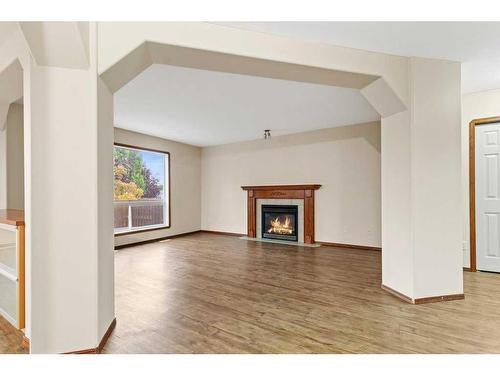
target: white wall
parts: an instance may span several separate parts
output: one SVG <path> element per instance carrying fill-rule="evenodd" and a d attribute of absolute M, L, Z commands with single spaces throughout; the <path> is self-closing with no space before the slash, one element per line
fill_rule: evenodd
<path fill-rule="evenodd" d="M 275 137 L 270 140 L 260 140 L 202 148 L 202 229 L 207 230 L 241 233 L 246 233 L 246 193 L 241 189 L 241 185 L 257 185 L 319 183 L 323 186 L 316 192 L 315 207 L 315 225 L 317 241 L 342 243 L 381 247 L 380 207 L 380 123 L 376 122 Z"/>
<path fill-rule="evenodd" d="M 7 203 L 6 207 L 10 209 L 15 209 L 24 210 L 24 133 L 23 110 L 23 106 L 18 104 L 10 104 L 7 120 L 6 134 L 7 164 Z"/>
<path fill-rule="evenodd" d="M 463 267 L 470 267 L 470 257 L 469 198 L 469 123 L 475 119 L 500 116 L 500 89 L 479 92 L 463 95 L 462 100 L 462 137 L 462 206 L 463 246 Z"/>
<path fill-rule="evenodd" d="M 200 220 L 201 202 L 201 148 L 129 131 L 115 128 L 114 135 L 114 142 L 119 143 L 170 152 L 170 187 L 171 197 L 170 201 L 171 207 L 170 228 L 115 237 L 115 245 L 121 245 L 163 237 L 200 230 L 201 226 Z"/>

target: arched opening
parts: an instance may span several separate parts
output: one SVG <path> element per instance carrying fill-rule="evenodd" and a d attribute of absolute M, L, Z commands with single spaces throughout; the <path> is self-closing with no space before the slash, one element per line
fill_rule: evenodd
<path fill-rule="evenodd" d="M 237 74 L 246 76 L 276 79 L 295 82 L 312 83 L 317 85 L 341 87 L 359 90 L 364 97 L 370 101 L 377 111 L 389 116 L 406 108 L 383 79 L 376 76 L 338 71 L 294 64 L 259 59 L 182 47 L 146 42 L 138 47 L 106 71 L 101 76 L 108 89 L 103 96 L 108 107 L 101 108 L 107 115 L 108 123 L 100 125 L 111 128 L 116 123 L 110 121 L 116 113 L 110 98 L 154 64 L 193 69 L 199 71 Z M 135 314 L 145 317 L 134 329 L 147 330 L 147 320 L 165 323 L 168 327 L 168 322 L 162 320 L 165 316 L 162 309 L 172 310 L 172 325 L 181 324 L 177 318 L 173 318 L 177 313 L 183 315 L 182 307 L 176 312 L 175 304 L 161 307 L 159 303 L 169 301 L 174 302 L 167 295 L 173 294 L 168 291 L 151 294 L 145 291 L 144 295 L 135 294 L 134 275 L 143 275 L 139 259 L 125 255 L 131 253 L 126 250 L 117 257 L 115 284 L 117 299 L 115 304 L 117 320 L 123 320 L 126 327 L 135 324 L 128 319 Z M 120 236 L 114 244 L 120 248 L 139 242 L 151 242 L 183 233 L 165 231 L 161 235 L 148 233 L 132 236 Z M 118 131 L 119 137 L 113 141 L 133 146 L 155 148 L 150 144 L 134 144 L 134 142 L 147 142 L 146 137 Z M 344 135 L 338 135 L 339 139 L 362 137 L 369 125 L 345 129 Z M 142 310 L 146 305 L 128 305 L 126 301 L 138 301 L 147 297 L 157 309 Z M 116 338 L 112 338 L 107 350 L 120 350 L 121 342 L 119 337 L 131 339 L 123 332 Z M 153 272 L 138 282 L 143 285 L 149 281 L 158 287 L 157 273 Z M 368 140 L 380 155 L 380 139 L 374 136 Z M 145 264 L 149 253 L 145 248 L 140 250 Z M 173 152 L 171 162 L 174 168 L 179 157 Z M 173 179 L 174 191 L 178 190 L 175 179 L 179 174 L 175 173 Z M 164 269 L 165 277 L 171 277 L 171 270 Z M 161 352 L 161 347 L 155 348 L 149 347 L 149 350 Z M 172 218 L 174 223 L 178 217 L 175 211 Z M 174 198 L 173 205 L 181 203 Z M 160 256 L 161 250 L 157 251 L 154 256 Z M 113 147 L 109 139 L 107 148 Z M 293 175 L 288 183 L 295 182 Z M 373 255 L 371 261 L 375 261 L 377 255 Z M 137 266 L 126 268 L 124 264 Z M 323 237 L 316 240 L 327 242 Z M 234 169 L 243 168 L 233 165 Z M 173 278 L 183 276 L 178 274 Z M 380 277 L 379 273 L 373 277 Z M 246 201 L 243 196 L 244 206 Z"/>

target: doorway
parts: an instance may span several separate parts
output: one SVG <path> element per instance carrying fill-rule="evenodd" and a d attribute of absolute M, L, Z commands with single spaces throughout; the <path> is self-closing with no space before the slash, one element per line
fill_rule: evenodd
<path fill-rule="evenodd" d="M 500 272 L 500 117 L 492 117 L 471 121 L 469 129 L 469 160 L 470 216 L 470 271 L 477 271 Z"/>

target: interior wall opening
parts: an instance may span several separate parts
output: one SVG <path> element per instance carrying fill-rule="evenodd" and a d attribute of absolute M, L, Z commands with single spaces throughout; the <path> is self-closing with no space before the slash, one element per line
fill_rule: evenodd
<path fill-rule="evenodd" d="M 246 231 L 246 194 L 240 186 L 252 184 L 268 185 L 279 184 L 322 183 L 316 203 L 316 238 L 317 242 L 366 246 L 371 249 L 380 249 L 380 153 L 380 117 L 358 90 L 326 84 L 287 80 L 193 68 L 153 64 L 113 94 L 114 146 L 126 145 L 129 150 L 162 152 L 169 154 L 171 222 L 169 226 L 134 230 L 133 206 L 144 203 L 141 181 L 148 168 L 144 154 L 123 158 L 115 153 L 115 197 L 121 192 L 126 201 L 115 200 L 115 248 L 121 249 L 115 253 L 115 302 L 118 325 L 137 324 L 128 320 L 131 311 L 140 311 L 140 306 L 128 304 L 143 297 L 132 297 L 130 287 L 139 280 L 129 275 L 146 273 L 148 258 L 147 247 L 136 247 L 142 244 L 164 240 L 167 247 L 169 238 L 202 231 L 223 232 L 243 236 Z M 302 202 L 290 213 L 280 213 L 271 217 L 260 215 L 262 229 L 268 227 L 262 237 L 285 239 L 292 245 L 304 242 L 304 210 Z M 175 298 L 169 286 L 151 274 L 151 282 L 162 287 L 163 299 Z M 143 250 L 144 262 L 128 269 L 126 257 Z M 143 173 L 124 179 L 117 174 L 133 175 L 134 166 Z M 263 138 L 263 129 L 273 129 L 272 137 Z M 120 342 L 118 338 L 110 343 L 110 350 Z M 155 267 L 165 267 L 159 259 Z M 329 173 L 325 174 L 325 165 L 329 166 Z M 160 312 L 156 319 L 164 319 Z M 167 279 L 171 273 L 165 269 Z"/>
<path fill-rule="evenodd" d="M 21 64 L 16 60 L 0 73 L 0 123 L 0 324 L 2 332 L 7 332 L 21 342 L 25 338 L 27 322 L 26 279 L 25 216 L 25 131 L 23 91 L 23 70 Z"/>

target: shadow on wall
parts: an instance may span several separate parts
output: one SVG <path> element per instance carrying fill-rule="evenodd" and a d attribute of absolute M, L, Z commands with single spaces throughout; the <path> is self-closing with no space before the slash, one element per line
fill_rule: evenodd
<path fill-rule="evenodd" d="M 208 147 L 203 149 L 209 150 L 212 155 L 231 153 L 243 153 L 264 150 L 272 146 L 273 148 L 280 147 L 287 147 L 308 144 L 337 141 L 359 138 L 364 138 L 379 154 L 381 151 L 380 126 L 380 122 L 371 122 L 317 130 L 308 132 L 304 132 L 278 136 L 274 136 L 269 140 L 255 140 L 223 145 Z"/>
<path fill-rule="evenodd" d="M 12 209 L 24 210 L 24 130 L 23 107 L 22 100 L 11 104 L 9 110 L 7 118 L 6 134 L 7 168 L 7 208 Z"/>
<path fill-rule="evenodd" d="M 23 70 L 19 60 L 16 60 L 0 72 L 0 208 L 20 209 L 24 209 L 24 142 L 23 137 L 24 131 L 23 108 Z"/>

